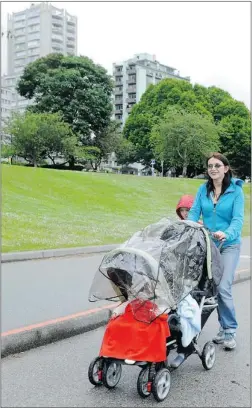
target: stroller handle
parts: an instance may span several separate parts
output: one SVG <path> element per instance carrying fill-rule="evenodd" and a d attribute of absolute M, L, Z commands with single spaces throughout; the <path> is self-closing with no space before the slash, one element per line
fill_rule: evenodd
<path fill-rule="evenodd" d="M 218 242 L 221 242 L 217 245 L 216 246 L 219 250 L 220 251 L 225 241 L 225 239 L 222 240 Z M 211 238 L 214 238 L 214 232 L 210 231 L 209 229 L 205 228 L 206 232 L 207 231 Z"/>

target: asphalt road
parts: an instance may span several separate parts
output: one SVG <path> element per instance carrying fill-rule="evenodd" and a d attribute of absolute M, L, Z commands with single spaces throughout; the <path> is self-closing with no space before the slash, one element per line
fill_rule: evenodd
<path fill-rule="evenodd" d="M 123 367 L 122 379 L 115 390 L 108 390 L 103 387 L 95 388 L 88 382 L 87 373 L 90 360 L 98 354 L 104 329 L 102 328 L 46 346 L 8 357 L 2 360 L 2 407 L 130 407 L 151 407 L 155 406 L 168 407 L 250 407 L 250 280 L 234 286 L 234 291 L 239 327 L 237 334 L 237 349 L 230 352 L 224 351 L 221 345 L 217 346 L 216 362 L 212 370 L 205 372 L 199 359 L 196 355 L 191 356 L 178 370 L 172 373 L 172 383 L 170 393 L 167 399 L 158 405 L 152 397 L 142 400 L 137 393 L 136 384 L 139 367 Z M 201 346 L 214 335 L 218 327 L 215 311 L 207 323 L 200 338 Z"/>
<path fill-rule="evenodd" d="M 2 264 L 1 279 L 2 290 L 1 307 L 1 331 L 4 332 L 32 324 L 43 322 L 51 319 L 58 318 L 98 307 L 107 302 L 91 303 L 88 302 L 88 292 L 92 282 L 95 273 L 100 264 L 104 254 L 89 256 L 78 256 L 72 257 L 9 263 Z M 245 238 L 243 243 L 242 250 L 242 256 L 246 257 L 240 259 L 239 269 L 248 268 L 250 263 L 249 254 L 249 239 Z"/>

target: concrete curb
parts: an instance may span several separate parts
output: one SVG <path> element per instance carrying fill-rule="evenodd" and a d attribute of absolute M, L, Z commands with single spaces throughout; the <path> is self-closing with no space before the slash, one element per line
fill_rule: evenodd
<path fill-rule="evenodd" d="M 2 334 L 1 343 L 1 357 L 3 358 L 13 354 L 22 352 L 54 342 L 87 332 L 94 329 L 105 325 L 111 316 L 113 307 L 111 304 L 111 308 L 107 308 L 103 310 L 100 310 L 94 313 L 92 311 L 88 314 L 84 316 L 72 318 L 63 321 L 38 327 L 30 330 L 26 330 L 18 333 L 10 334 L 3 336 Z M 237 271 L 234 282 L 236 284 L 250 279 L 251 275 L 250 270 L 245 269 L 240 271 Z"/>
<path fill-rule="evenodd" d="M 119 244 L 96 246 L 80 247 L 70 248 L 52 249 L 48 250 L 32 251 L 23 252 L 3 253 L 1 256 L 1 262 L 4 263 L 32 260 L 43 259 L 57 257 L 61 257 L 77 255 L 85 255 L 95 253 L 102 253 L 110 251 L 118 247 L 121 244 L 117 243 Z"/>
<path fill-rule="evenodd" d="M 33 329 L 14 334 L 7 335 L 1 338 L 1 357 L 3 358 L 13 354 L 19 353 L 64 339 L 93 330 L 107 323 L 111 315 L 111 309 L 106 309 L 89 315 L 72 319 L 38 328 Z"/>
<path fill-rule="evenodd" d="M 33 251 L 16 252 L 8 253 L 1 253 L 1 262 L 4 263 L 23 261 L 41 259 L 45 259 L 49 258 L 70 256 L 79 255 L 86 255 L 98 253 L 105 253 L 119 247 L 123 243 L 119 243 L 115 244 L 97 246 L 93 246 L 79 247 L 67 248 L 53 249 Z M 248 238 L 247 236 L 243 238 Z"/>

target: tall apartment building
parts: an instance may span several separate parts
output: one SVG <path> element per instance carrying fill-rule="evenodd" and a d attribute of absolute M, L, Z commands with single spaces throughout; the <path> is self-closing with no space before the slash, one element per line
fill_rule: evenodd
<path fill-rule="evenodd" d="M 7 26 L 7 75 L 1 76 L 1 96 L 2 116 L 5 122 L 11 115 L 13 111 L 22 113 L 32 101 L 26 99 L 19 96 L 16 91 L 16 85 L 26 65 L 41 57 L 45 56 L 51 53 L 61 53 L 64 55 L 77 55 L 77 18 L 69 14 L 63 9 L 56 8 L 47 2 L 32 4 L 30 7 L 22 11 L 8 15 Z M 3 120 L 0 125 L 3 125 Z"/>
<path fill-rule="evenodd" d="M 156 84 L 161 80 L 165 78 L 175 78 L 190 81 L 190 77 L 182 77 L 177 69 L 159 63 L 154 55 L 144 53 L 142 54 L 136 54 L 133 58 L 123 62 L 113 64 L 113 75 L 115 83 L 114 98 L 114 118 L 120 122 L 123 125 L 131 111 L 134 104 L 140 101 L 141 97 L 146 90 L 149 84 Z"/>
<path fill-rule="evenodd" d="M 29 63 L 39 58 L 47 55 L 51 53 L 61 53 L 65 55 L 76 55 L 77 51 L 77 18 L 72 16 L 63 9 L 59 9 L 46 2 L 33 4 L 28 8 L 23 11 L 8 15 L 7 28 L 8 43 L 7 46 L 7 67 L 8 75 L 21 75 L 25 66 Z"/>

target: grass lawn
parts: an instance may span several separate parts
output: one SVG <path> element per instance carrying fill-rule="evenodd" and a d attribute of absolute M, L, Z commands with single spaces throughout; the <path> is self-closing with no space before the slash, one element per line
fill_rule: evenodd
<path fill-rule="evenodd" d="M 152 222 L 157 222 L 162 216 L 172 216 L 176 219 L 175 207 L 181 195 L 187 193 L 195 194 L 202 180 L 158 178 L 108 174 L 76 172 L 2 165 L 2 252 L 20 251 L 120 243 L 128 238 L 131 234 Z M 249 219 L 250 197 L 249 185 L 245 185 L 246 205 L 246 215 L 243 235 L 249 236 Z"/>

